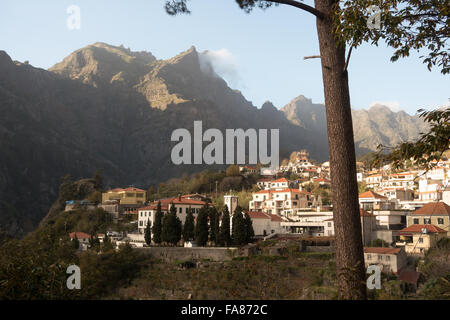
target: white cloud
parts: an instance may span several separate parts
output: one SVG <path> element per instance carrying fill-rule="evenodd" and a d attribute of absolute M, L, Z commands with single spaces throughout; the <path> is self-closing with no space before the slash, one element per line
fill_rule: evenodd
<path fill-rule="evenodd" d="M 218 50 L 207 50 L 200 53 L 200 63 L 201 67 L 204 72 L 213 72 L 221 77 L 226 80 L 229 85 L 234 88 L 243 87 L 242 79 L 239 74 L 237 62 L 235 56 L 227 49 L 223 48 Z"/>
<path fill-rule="evenodd" d="M 386 101 L 382 102 L 376 101 L 377 102 L 372 102 L 370 105 L 370 107 L 377 105 L 382 105 L 387 107 L 392 110 L 391 111 L 395 112 L 399 112 L 401 109 L 400 110 L 400 105 L 398 101 Z"/>

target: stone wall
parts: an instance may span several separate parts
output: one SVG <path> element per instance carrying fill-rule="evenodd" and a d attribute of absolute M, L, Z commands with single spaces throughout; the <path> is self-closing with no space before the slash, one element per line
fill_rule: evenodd
<path fill-rule="evenodd" d="M 168 261 L 197 260 L 208 259 L 212 261 L 225 261 L 232 260 L 233 257 L 244 256 L 249 256 L 249 249 L 245 248 L 208 247 L 193 247 L 189 248 L 183 247 L 144 247 L 142 248 L 134 248 L 134 250 L 138 250 L 145 253 L 153 256 L 156 258 Z"/>

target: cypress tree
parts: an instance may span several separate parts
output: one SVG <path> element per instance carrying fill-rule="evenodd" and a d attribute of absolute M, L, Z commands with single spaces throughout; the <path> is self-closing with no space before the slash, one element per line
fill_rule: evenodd
<path fill-rule="evenodd" d="M 225 205 L 224 210 L 222 216 L 222 222 L 220 228 L 219 237 L 219 241 L 220 245 L 230 246 L 231 244 L 230 229 L 230 216 L 227 205 L 226 207 Z"/>
<path fill-rule="evenodd" d="M 145 241 L 148 246 L 150 246 L 151 242 L 151 232 L 150 221 L 148 218 L 147 224 L 145 229 L 145 233 L 144 235 Z"/>
<path fill-rule="evenodd" d="M 248 213 L 249 212 L 246 212 L 244 218 L 245 225 L 246 231 L 246 243 L 252 242 L 253 240 L 254 235 L 254 231 L 251 218 L 250 217 Z"/>
<path fill-rule="evenodd" d="M 103 251 L 108 251 L 114 248 L 113 247 L 111 240 L 107 235 L 105 232 L 105 236 L 103 242 Z"/>
<path fill-rule="evenodd" d="M 172 203 L 170 210 L 168 214 L 164 216 L 162 224 L 162 230 L 161 235 L 162 241 L 169 243 L 175 246 L 181 238 L 181 234 L 182 228 L 181 220 L 177 217 L 176 212 L 176 206 Z"/>
<path fill-rule="evenodd" d="M 75 233 L 75 236 L 73 240 L 72 239 L 73 246 L 75 249 L 79 249 L 80 243 Z"/>
<path fill-rule="evenodd" d="M 235 210 L 235 211 L 232 218 L 232 239 L 234 244 L 237 245 L 242 245 L 246 243 L 246 237 L 247 239 L 246 232 L 246 227 L 244 218 L 242 213 L 242 209 L 238 206 Z"/>
<path fill-rule="evenodd" d="M 183 237 L 184 241 L 188 241 L 193 239 L 194 237 L 194 228 L 195 230 L 193 211 L 194 209 L 189 208 L 186 218 L 183 230 Z"/>
<path fill-rule="evenodd" d="M 162 221 L 163 213 L 162 215 L 161 204 L 159 200 L 158 202 L 157 209 L 155 215 L 154 224 L 152 228 L 153 236 L 153 241 L 158 244 L 160 244 L 162 240 L 161 236 L 162 230 Z"/>
<path fill-rule="evenodd" d="M 217 246 L 219 244 L 220 240 L 220 214 L 216 209 L 215 212 L 215 216 L 214 223 L 212 227 L 213 228 L 214 228 L 215 237 L 214 242 Z"/>
<path fill-rule="evenodd" d="M 217 239 L 217 235 L 215 227 L 216 221 L 216 217 L 217 209 L 216 211 L 215 207 L 210 207 L 208 211 L 209 221 L 210 239 L 211 242 L 216 243 Z"/>
<path fill-rule="evenodd" d="M 199 246 L 205 246 L 207 243 L 209 234 L 208 221 L 208 215 L 209 209 L 207 206 L 203 206 L 199 211 L 199 213 L 197 217 L 197 221 L 195 231 L 195 235 L 196 241 Z"/>

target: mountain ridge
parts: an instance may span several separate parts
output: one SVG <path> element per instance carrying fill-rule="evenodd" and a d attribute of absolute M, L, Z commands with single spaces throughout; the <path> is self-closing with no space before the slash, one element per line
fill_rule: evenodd
<path fill-rule="evenodd" d="M 280 129 L 280 158 L 287 157 L 293 150 L 308 149 L 312 157 L 322 162 L 327 159 L 327 136 L 324 130 L 324 116 L 312 101 L 304 97 L 291 105 L 291 116 L 268 101 L 258 108 L 245 98 L 240 91 L 231 89 L 221 77 L 200 64 L 200 54 L 194 46 L 170 59 L 159 60 L 149 52 L 137 52 L 103 43 L 96 43 L 75 51 L 47 70 L 37 68 L 25 63 L 14 62 L 5 51 L 0 51 L 0 109 L 4 115 L 0 120 L 0 228 L 15 233 L 31 231 L 46 213 L 57 196 L 60 178 L 70 172 L 75 179 L 94 175 L 98 168 L 103 168 L 106 184 L 111 186 L 130 185 L 145 187 L 174 177 L 208 168 L 216 170 L 225 166 L 217 165 L 212 167 L 204 165 L 180 166 L 173 165 L 170 160 L 171 147 L 176 143 L 170 141 L 171 133 L 178 128 L 185 128 L 192 132 L 194 120 L 202 120 L 204 129 L 215 128 L 222 130 L 230 128 Z M 304 115 L 298 114 L 297 105 L 304 102 L 310 107 Z M 294 116 L 298 116 L 298 123 L 291 121 Z"/>

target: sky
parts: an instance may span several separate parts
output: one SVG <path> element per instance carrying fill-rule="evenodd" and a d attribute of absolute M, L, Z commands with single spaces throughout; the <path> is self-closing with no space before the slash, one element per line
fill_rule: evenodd
<path fill-rule="evenodd" d="M 320 59 L 303 60 L 304 56 L 319 54 L 314 16 L 295 8 L 281 5 L 264 11 L 255 9 L 250 15 L 239 9 L 234 0 L 193 0 L 189 2 L 192 15 L 168 16 L 164 9 L 164 0 L 73 0 L 69 1 L 61 0 L 1 0 L 0 5 L 0 50 L 6 51 L 13 60 L 23 61 L 28 60 L 33 66 L 47 69 L 74 51 L 95 42 L 103 42 L 115 45 L 122 44 L 133 51 L 149 51 L 159 59 L 166 59 L 188 49 L 193 45 L 200 51 L 209 50 L 208 56 L 215 62 L 216 70 L 233 89 L 240 90 L 246 98 L 259 108 L 267 99 L 280 109 L 298 95 L 304 95 L 316 103 L 324 103 Z M 449 103 L 450 93 L 450 78 L 441 74 L 438 68 L 430 72 L 421 61 L 417 53 L 393 63 L 389 61 L 394 49 L 383 46 L 376 47 L 367 44 L 353 51 L 349 66 L 349 80 L 352 109 L 367 109 L 375 103 L 385 104 L 395 111 L 403 110 L 414 115 L 419 108 L 435 108 Z M 73 12 L 68 12 L 68 8 L 73 5 L 80 7 L 80 29 L 69 29 L 67 22 Z"/>

